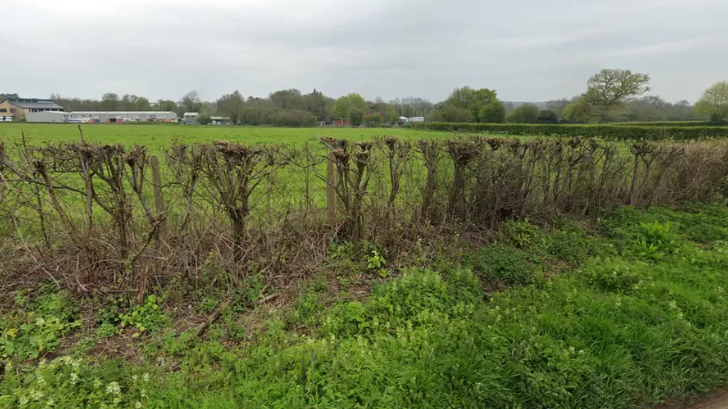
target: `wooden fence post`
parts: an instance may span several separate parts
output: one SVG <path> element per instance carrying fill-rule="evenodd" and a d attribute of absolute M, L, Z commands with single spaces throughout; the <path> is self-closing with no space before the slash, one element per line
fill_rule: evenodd
<path fill-rule="evenodd" d="M 152 179 L 154 190 L 155 207 L 158 217 L 164 214 L 165 211 L 162 187 L 161 176 L 158 159 L 156 155 L 152 155 L 150 158 L 150 164 L 152 175 Z M 167 237 L 166 220 L 165 220 L 160 223 L 158 232 L 159 242 L 160 240 L 162 254 L 167 255 L 168 249 L 166 242 Z"/>
<path fill-rule="evenodd" d="M 335 182 L 335 175 L 334 158 L 333 153 L 330 153 L 327 162 L 327 206 L 328 222 L 331 227 L 335 224 L 335 192 L 334 188 Z"/>

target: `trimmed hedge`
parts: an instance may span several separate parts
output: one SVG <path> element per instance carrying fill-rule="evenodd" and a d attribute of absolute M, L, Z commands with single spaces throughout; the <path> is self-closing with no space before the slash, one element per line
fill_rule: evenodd
<path fill-rule="evenodd" d="M 669 127 L 705 127 L 728 126 L 728 122 L 724 122 L 696 121 L 668 121 L 664 122 L 620 122 L 612 123 L 609 125 L 622 126 L 646 126 Z"/>
<path fill-rule="evenodd" d="M 413 128 L 426 130 L 501 134 L 518 135 L 566 136 L 595 137 L 606 139 L 625 140 L 663 140 L 667 139 L 680 140 L 689 140 L 705 138 L 728 137 L 728 127 L 705 126 L 697 127 L 673 127 L 639 126 L 595 125 L 531 124 L 494 124 L 472 123 L 414 123 Z"/>

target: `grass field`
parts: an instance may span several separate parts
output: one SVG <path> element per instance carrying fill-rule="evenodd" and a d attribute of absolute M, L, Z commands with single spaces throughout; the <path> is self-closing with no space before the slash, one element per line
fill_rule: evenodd
<path fill-rule="evenodd" d="M 170 146 L 172 140 L 177 139 L 185 143 L 201 143 L 217 140 L 225 140 L 240 141 L 251 145 L 267 143 L 280 144 L 298 144 L 315 141 L 317 136 L 329 136 L 338 138 L 370 140 L 373 135 L 391 135 L 406 139 L 421 139 L 451 136 L 450 132 L 436 132 L 399 128 L 380 129 L 360 128 L 293 128 L 216 126 L 140 125 L 101 125 L 87 124 L 82 126 L 86 141 L 111 144 L 120 143 L 130 146 L 137 144 L 148 146 L 153 149 Z M 49 124 L 12 123 L 8 124 L 0 124 L 0 140 L 11 141 L 18 139 L 23 131 L 31 143 L 73 141 L 79 140 L 79 132 L 76 124 Z"/>

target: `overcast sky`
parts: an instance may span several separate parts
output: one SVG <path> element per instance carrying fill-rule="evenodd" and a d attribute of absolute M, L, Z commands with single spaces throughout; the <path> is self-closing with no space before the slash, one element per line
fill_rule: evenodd
<path fill-rule="evenodd" d="M 653 93 L 672 101 L 686 99 L 694 102 L 708 85 L 728 78 L 728 0 L 204 0 L 31 0 L 11 2 L 0 9 L 0 92 L 15 92 L 27 97 L 48 97 L 51 93 L 97 99 L 105 92 L 178 100 L 188 90 L 197 90 L 203 99 L 213 99 L 237 89 L 245 95 L 265 96 L 278 89 L 297 88 L 306 93 L 315 88 L 333 97 L 356 91 L 368 99 L 419 96 L 436 102 L 444 99 L 453 88 L 465 85 L 495 89 L 500 99 L 516 101 L 543 101 L 583 93 L 588 76 L 602 68 L 621 68 L 651 74 Z"/>

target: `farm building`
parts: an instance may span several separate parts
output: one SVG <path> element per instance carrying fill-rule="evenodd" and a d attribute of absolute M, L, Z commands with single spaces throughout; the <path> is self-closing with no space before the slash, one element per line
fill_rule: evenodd
<path fill-rule="evenodd" d="M 333 119 L 332 125 L 335 127 L 342 126 L 349 126 L 349 120 L 347 119 Z"/>
<path fill-rule="evenodd" d="M 50 100 L 31 98 L 12 98 L 10 99 L 6 99 L 0 102 L 0 116 L 9 116 L 22 117 L 29 113 L 46 112 L 61 112 L 66 109 Z"/>
<path fill-rule="evenodd" d="M 116 123 L 139 122 L 146 122 L 150 121 L 159 122 L 177 122 L 177 113 L 169 111 L 85 111 L 63 112 L 54 112 L 48 111 L 42 112 L 26 113 L 26 120 L 29 122 L 62 122 L 77 123 L 81 122 L 86 123 Z"/>

